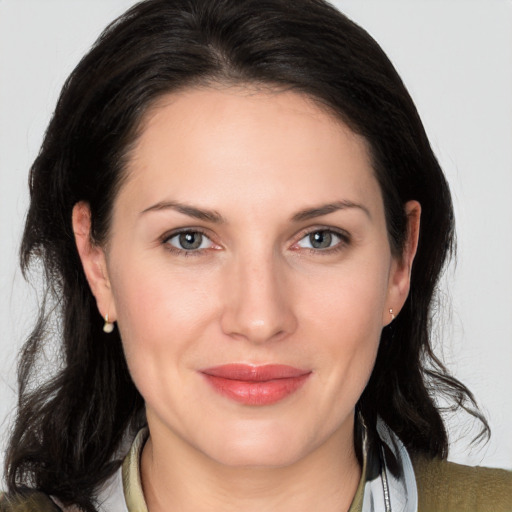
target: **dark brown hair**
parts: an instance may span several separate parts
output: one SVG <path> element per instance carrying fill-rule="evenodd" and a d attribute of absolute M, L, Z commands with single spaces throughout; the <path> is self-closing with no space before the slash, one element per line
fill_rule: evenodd
<path fill-rule="evenodd" d="M 9 491 L 14 492 L 25 483 L 88 511 L 95 510 L 95 490 L 119 465 L 121 440 L 144 423 L 144 403 L 129 375 L 117 330 L 107 337 L 102 331 L 102 322 L 83 272 L 74 241 L 71 223 L 72 208 L 79 200 L 90 203 L 94 243 L 107 241 L 111 210 L 143 114 L 161 96 L 187 87 L 214 83 L 261 85 L 298 91 L 321 103 L 369 142 L 375 173 L 383 193 L 389 237 L 395 255 L 401 252 L 407 227 L 403 204 L 413 198 L 421 203 L 423 211 L 418 252 L 413 269 L 410 294 L 400 315 L 382 334 L 375 368 L 357 407 L 371 431 L 379 414 L 411 450 L 446 458 L 448 447 L 447 435 L 435 398 L 441 396 L 450 404 L 466 408 L 483 421 L 468 390 L 448 374 L 431 349 L 430 330 L 433 298 L 439 276 L 454 244 L 454 223 L 450 192 L 413 103 L 395 69 L 377 43 L 365 31 L 323 0 L 149 0 L 139 3 L 107 28 L 66 82 L 30 175 L 31 200 L 21 250 L 21 265 L 25 273 L 34 259 L 43 263 L 48 298 L 41 308 L 39 319 L 22 352 L 19 369 L 19 411 L 5 460 Z M 38 359 L 48 341 L 59 336 L 61 349 L 58 368 L 44 383 L 35 382 Z M 62 328 L 56 333 L 51 328 L 56 318 Z"/>

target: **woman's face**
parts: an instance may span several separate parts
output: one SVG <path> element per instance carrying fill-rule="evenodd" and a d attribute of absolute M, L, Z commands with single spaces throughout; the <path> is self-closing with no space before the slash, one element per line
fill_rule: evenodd
<path fill-rule="evenodd" d="M 393 259 L 387 236 L 382 198 L 364 140 L 305 97 L 294 92 L 267 92 L 230 88 L 220 90 L 204 88 L 168 95 L 147 116 L 129 164 L 127 177 L 114 204 L 110 238 L 105 252 L 96 246 L 88 249 L 94 264 L 83 263 L 101 312 L 117 322 L 132 378 L 145 400 L 152 439 L 170 440 L 225 464 L 260 466 L 291 464 L 331 443 L 351 445 L 354 408 L 372 372 L 382 327 L 391 321 L 390 308 L 397 314 L 407 294 L 409 263 Z M 75 211 L 75 230 L 84 216 Z"/>

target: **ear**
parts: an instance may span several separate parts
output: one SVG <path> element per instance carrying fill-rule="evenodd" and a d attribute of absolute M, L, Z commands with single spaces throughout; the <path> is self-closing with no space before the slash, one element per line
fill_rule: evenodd
<path fill-rule="evenodd" d="M 412 266 L 418 245 L 420 227 L 421 207 L 419 202 L 412 200 L 406 203 L 404 207 L 407 218 L 407 234 L 402 255 L 393 258 L 388 284 L 388 298 L 385 311 L 383 313 L 383 326 L 388 325 L 396 317 L 406 301 L 410 288 L 410 282 Z"/>
<path fill-rule="evenodd" d="M 82 264 L 85 275 L 91 290 L 95 298 L 100 315 L 104 318 L 108 315 L 109 322 L 114 322 L 116 319 L 116 315 L 113 297 L 107 270 L 106 259 L 105 253 L 103 248 L 92 241 L 91 232 L 91 214 L 89 205 L 86 202 L 82 201 L 75 204 L 72 214 L 72 222 L 76 245 Z"/>

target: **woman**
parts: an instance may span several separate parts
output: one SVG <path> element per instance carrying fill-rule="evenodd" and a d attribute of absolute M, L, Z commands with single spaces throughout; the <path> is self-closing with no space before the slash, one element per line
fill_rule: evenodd
<path fill-rule="evenodd" d="M 504 471 L 467 468 L 446 463 L 448 436 L 432 393 L 472 410 L 472 398 L 466 387 L 448 375 L 430 347 L 429 323 L 432 295 L 453 241 L 453 216 L 449 190 L 410 98 L 389 61 L 368 34 L 326 4 L 315 0 L 284 1 L 149 0 L 138 5 L 109 27 L 67 81 L 31 176 L 31 201 L 22 248 L 24 269 L 35 255 L 43 258 L 49 289 L 61 311 L 63 364 L 52 380 L 34 387 L 34 372 L 49 323 L 45 310 L 25 349 L 20 372 L 20 410 L 7 454 L 8 496 L 3 507 L 29 506 L 113 510 L 352 510 L 509 510 L 511 475 Z"/>

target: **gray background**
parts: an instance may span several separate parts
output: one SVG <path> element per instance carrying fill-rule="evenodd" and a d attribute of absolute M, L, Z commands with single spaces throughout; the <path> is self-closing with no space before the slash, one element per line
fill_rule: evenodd
<path fill-rule="evenodd" d="M 512 468 L 512 237 L 512 2 L 504 0 L 345 0 L 338 0 L 335 4 L 374 36 L 391 58 L 415 100 L 434 148 L 452 186 L 458 225 L 458 263 L 450 267 L 443 278 L 442 304 L 436 317 L 437 350 L 453 373 L 471 388 L 490 421 L 494 433 L 491 442 L 484 447 L 468 449 L 467 442 L 473 427 L 467 416 L 457 415 L 450 419 L 452 444 L 451 459 L 461 462 Z M 0 338 L 0 444 L 5 442 L 15 403 L 15 366 L 16 352 L 35 318 L 37 289 L 25 284 L 17 269 L 17 252 L 28 198 L 26 182 L 28 169 L 36 154 L 63 81 L 106 24 L 132 4 L 134 0 L 0 0 L 0 324 L 2 328 Z"/>

